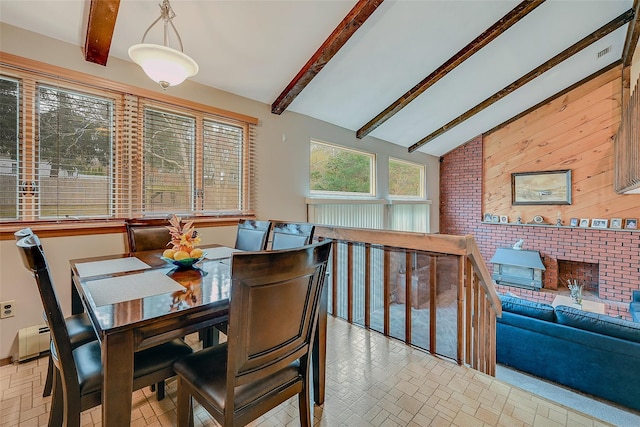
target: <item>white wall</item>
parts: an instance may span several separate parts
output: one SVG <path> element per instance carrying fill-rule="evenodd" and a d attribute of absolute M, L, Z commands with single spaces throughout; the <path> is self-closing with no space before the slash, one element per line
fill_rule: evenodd
<path fill-rule="evenodd" d="M 286 111 L 280 116 L 271 114 L 269 105 L 250 100 L 188 81 L 177 87 L 169 89 L 171 95 L 258 118 L 257 134 L 258 218 L 306 221 L 306 206 L 303 199 L 308 196 L 309 143 L 311 138 L 377 153 L 379 165 L 386 165 L 389 156 L 427 164 L 427 196 L 432 200 L 431 229 L 434 233 L 439 231 L 439 158 L 420 153 L 409 154 L 405 148 L 370 137 L 359 140 L 355 137 L 355 132 L 298 114 Z M 144 88 L 161 92 L 160 87 L 148 79 L 137 65 L 111 57 L 106 67 L 84 61 L 81 48 L 14 27 L 0 23 L 0 53 L 5 52 Z M 0 241 L 0 301 L 16 299 L 16 317 L 0 319 L 0 360 L 17 353 L 17 329 L 40 323 L 42 309 L 32 278 L 22 267 L 13 241 Z M 124 252 L 124 237 L 120 234 L 43 239 L 43 243 L 64 309 L 69 315 L 70 307 L 70 281 L 68 259 L 119 253 Z M 203 230 L 203 243 L 233 244 L 234 228 Z M 386 196 L 386 173 L 379 173 L 377 187 L 381 197 Z"/>

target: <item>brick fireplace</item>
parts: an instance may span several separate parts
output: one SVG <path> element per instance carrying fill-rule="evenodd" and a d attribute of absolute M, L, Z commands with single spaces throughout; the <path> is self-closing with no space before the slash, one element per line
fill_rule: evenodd
<path fill-rule="evenodd" d="M 499 287 L 500 291 L 511 291 L 525 297 L 550 303 L 555 296 L 559 281 L 567 271 L 584 278 L 590 275 L 590 281 L 597 283 L 599 297 L 605 302 L 608 314 L 629 318 L 628 305 L 632 297 L 632 291 L 640 289 L 640 231 L 616 230 L 567 227 L 482 223 L 482 169 L 482 137 L 477 138 L 442 157 L 440 175 L 440 233 L 460 235 L 473 235 L 490 270 L 492 266 L 489 262 L 497 248 L 511 246 L 520 239 L 524 240 L 524 249 L 539 251 L 546 269 L 543 275 L 543 287 L 539 290 L 510 289 Z M 597 272 L 592 268 L 588 269 L 583 264 L 597 264 Z M 571 262 L 569 266 L 563 265 L 567 260 Z"/>
<path fill-rule="evenodd" d="M 598 294 L 599 263 L 580 262 L 569 260 L 564 260 L 558 259 L 558 275 L 557 280 L 559 288 L 563 287 L 567 287 L 569 279 L 573 283 L 575 279 L 578 285 L 583 285 L 583 290 L 592 292 Z"/>

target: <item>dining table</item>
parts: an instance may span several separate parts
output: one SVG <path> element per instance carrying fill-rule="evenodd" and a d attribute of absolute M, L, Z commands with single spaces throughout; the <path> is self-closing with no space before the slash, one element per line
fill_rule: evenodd
<path fill-rule="evenodd" d="M 107 427 L 119 427 L 131 424 L 134 353 L 202 330 L 213 330 L 215 325 L 228 321 L 230 288 L 232 284 L 231 257 L 236 250 L 222 245 L 201 246 L 205 256 L 191 268 L 183 268 L 162 257 L 163 250 L 128 253 L 70 260 L 71 275 L 72 313 L 86 312 L 90 318 L 101 344 L 103 369 L 102 404 L 102 424 Z M 314 403 L 323 405 L 325 390 L 327 303 L 327 286 L 324 285 L 312 355 L 313 389 Z"/>

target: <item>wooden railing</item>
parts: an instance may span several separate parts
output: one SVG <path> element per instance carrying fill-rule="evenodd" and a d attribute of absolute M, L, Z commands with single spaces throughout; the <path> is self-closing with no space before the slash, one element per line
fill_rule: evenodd
<path fill-rule="evenodd" d="M 491 276 L 472 236 L 457 236 L 358 229 L 316 225 L 315 237 L 334 239 L 328 307 L 329 313 L 361 326 L 381 332 L 386 336 L 394 337 L 438 355 L 444 356 L 488 374 L 495 375 L 495 351 L 496 317 L 501 316 L 501 306 Z"/>

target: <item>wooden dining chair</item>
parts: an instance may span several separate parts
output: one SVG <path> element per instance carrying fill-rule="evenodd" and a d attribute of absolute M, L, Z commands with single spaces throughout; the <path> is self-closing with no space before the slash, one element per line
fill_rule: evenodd
<path fill-rule="evenodd" d="M 255 251 L 266 250 L 268 238 L 271 227 L 271 221 L 265 221 L 247 220 L 241 219 L 238 224 L 236 237 L 235 248 L 246 251 Z"/>
<path fill-rule="evenodd" d="M 174 369 L 178 376 L 178 393 L 177 397 L 178 427 L 184 427 L 193 422 L 192 397 L 197 401 L 223 426 L 244 425 L 279 405 L 297 394 L 301 424 L 305 427 L 311 426 L 310 391 L 310 364 L 311 350 L 318 317 L 318 310 L 332 241 L 326 241 L 301 248 L 280 251 L 236 253 L 232 256 L 231 291 L 227 342 L 195 353 L 175 363 Z"/>
<path fill-rule="evenodd" d="M 65 324 L 70 340 L 72 349 L 86 343 L 97 339 L 91 322 L 86 313 L 80 313 L 65 318 Z M 43 397 L 47 397 L 51 395 L 52 390 L 54 370 L 53 361 L 49 354 L 47 365 L 47 370 L 43 392 Z M 25 228 L 15 232 L 13 237 L 18 241 L 33 234 L 31 228 Z M 43 310 L 43 319 L 48 327 L 49 325 L 48 318 Z"/>
<path fill-rule="evenodd" d="M 274 222 L 272 236 L 271 249 L 273 250 L 286 249 L 300 247 L 310 244 L 312 241 L 315 228 L 314 224 L 304 223 L 280 222 Z"/>
<path fill-rule="evenodd" d="M 101 404 L 101 391 L 103 380 L 103 369 L 101 359 L 101 348 L 98 340 L 94 340 L 74 348 L 71 343 L 63 314 L 58 301 L 44 253 L 37 236 L 33 234 L 23 238 L 16 243 L 26 269 L 33 273 L 49 324 L 52 338 L 51 355 L 55 368 L 54 373 L 51 408 L 49 418 L 49 427 L 63 426 L 70 427 L 80 427 L 80 412 Z M 175 361 L 192 353 L 192 349 L 183 340 L 178 339 L 135 353 L 133 386 L 134 390 L 162 381 L 175 375 L 172 366 Z"/>
<path fill-rule="evenodd" d="M 152 250 L 167 249 L 171 238 L 169 230 L 164 226 L 158 225 L 138 224 L 126 222 L 126 225 L 128 248 L 129 253 L 135 252 L 148 251 Z"/>

